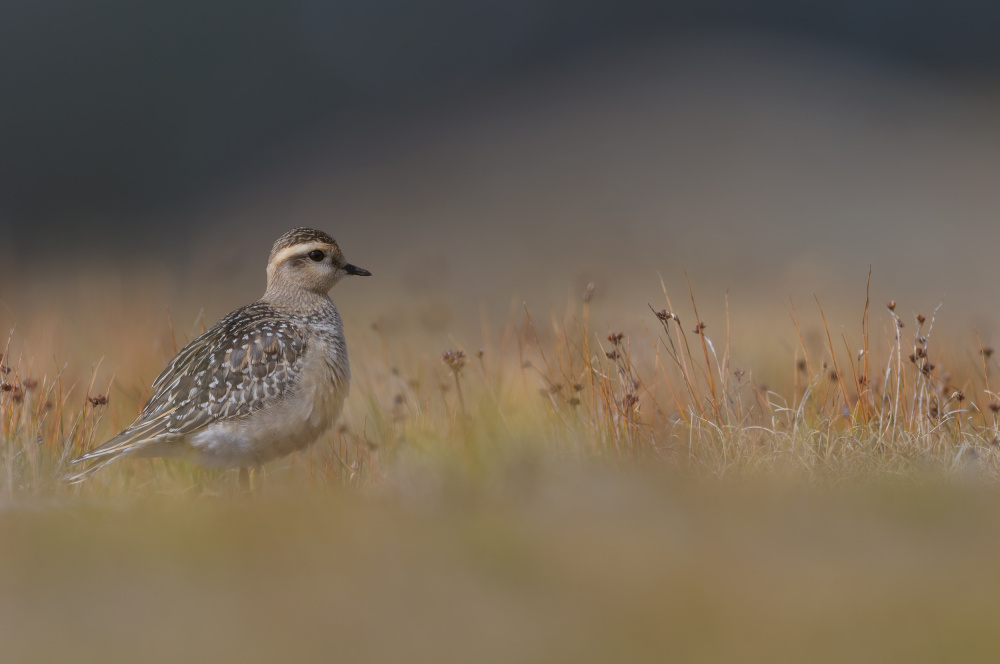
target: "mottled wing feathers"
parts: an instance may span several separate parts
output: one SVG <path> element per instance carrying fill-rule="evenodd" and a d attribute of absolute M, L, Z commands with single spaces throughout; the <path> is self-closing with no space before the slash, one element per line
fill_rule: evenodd
<path fill-rule="evenodd" d="M 306 343 L 305 332 L 266 303 L 257 302 L 232 312 L 212 328 L 183 348 L 153 383 L 153 394 L 134 423 L 119 435 L 79 459 L 84 460 L 121 452 L 134 444 L 155 436 L 190 434 L 215 421 L 246 416 L 281 398 L 296 389 Z"/>

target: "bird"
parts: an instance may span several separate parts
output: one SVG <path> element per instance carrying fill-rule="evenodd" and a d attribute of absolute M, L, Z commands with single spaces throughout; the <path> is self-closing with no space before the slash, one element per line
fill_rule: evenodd
<path fill-rule="evenodd" d="M 371 276 L 369 271 L 346 262 L 336 241 L 325 232 L 299 226 L 280 236 L 272 247 L 267 264 L 267 286 L 262 298 L 227 314 L 217 324 L 182 348 L 152 383 L 152 395 L 135 420 L 119 434 L 70 463 L 82 467 L 63 478 L 70 483 L 79 483 L 114 461 L 125 458 L 182 457 L 209 467 L 239 468 L 240 487 L 250 489 L 251 470 L 258 472 L 264 463 L 310 446 L 337 421 L 349 391 L 351 374 L 341 317 L 328 292 L 347 276 Z"/>

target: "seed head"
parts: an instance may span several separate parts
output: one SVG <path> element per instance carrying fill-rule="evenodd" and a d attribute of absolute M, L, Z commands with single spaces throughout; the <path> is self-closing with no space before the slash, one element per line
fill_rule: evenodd
<path fill-rule="evenodd" d="M 704 329 L 706 329 L 707 325 L 703 322 L 698 322 L 695 327 L 693 331 L 696 334 L 702 334 Z"/>
<path fill-rule="evenodd" d="M 106 405 L 108 402 L 108 395 L 97 395 L 93 397 L 88 397 L 88 401 L 94 406 Z"/>
<path fill-rule="evenodd" d="M 464 366 L 466 361 L 466 354 L 461 350 L 448 350 L 442 354 L 442 360 L 454 374 L 458 374 Z"/>
<path fill-rule="evenodd" d="M 738 380 L 742 378 L 745 373 L 743 369 L 738 368 L 734 370 L 734 375 Z"/>
<path fill-rule="evenodd" d="M 623 332 L 611 332 L 607 337 L 608 341 L 616 346 L 620 345 L 625 336 Z"/>
<path fill-rule="evenodd" d="M 622 405 L 624 410 L 634 410 L 638 405 L 640 400 L 638 396 L 634 394 L 629 393 L 624 396 L 622 400 Z"/>
<path fill-rule="evenodd" d="M 918 324 L 922 326 L 925 322 L 926 320 L 925 316 L 921 314 L 917 314 L 916 321 L 917 319 Z"/>
<path fill-rule="evenodd" d="M 984 347 L 986 348 L 982 348 L 981 352 L 983 356 L 987 359 L 989 359 L 994 353 L 994 349 L 991 347 Z"/>
<path fill-rule="evenodd" d="M 894 311 L 896 307 L 896 303 L 895 300 L 890 300 L 886 305 L 889 311 Z"/>

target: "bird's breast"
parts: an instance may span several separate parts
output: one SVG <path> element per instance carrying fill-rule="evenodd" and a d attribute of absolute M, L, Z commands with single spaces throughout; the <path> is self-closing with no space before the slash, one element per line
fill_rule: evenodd
<path fill-rule="evenodd" d="M 335 423 L 340 414 L 349 390 L 350 371 L 343 339 L 318 337 L 311 338 L 303 357 L 296 388 L 278 401 L 246 418 L 213 426 L 193 437 L 191 444 L 203 464 L 214 466 L 245 466 L 281 457 L 311 445 Z"/>

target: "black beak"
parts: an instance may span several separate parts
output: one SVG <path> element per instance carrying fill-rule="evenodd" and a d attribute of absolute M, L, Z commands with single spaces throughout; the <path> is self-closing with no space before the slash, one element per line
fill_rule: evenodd
<path fill-rule="evenodd" d="M 353 265 L 348 263 L 343 266 L 342 268 L 347 274 L 361 276 L 371 276 L 371 273 L 367 270 Z"/>

